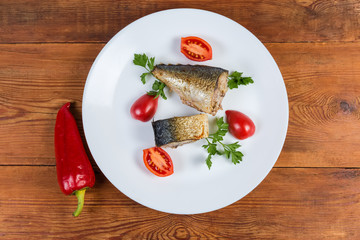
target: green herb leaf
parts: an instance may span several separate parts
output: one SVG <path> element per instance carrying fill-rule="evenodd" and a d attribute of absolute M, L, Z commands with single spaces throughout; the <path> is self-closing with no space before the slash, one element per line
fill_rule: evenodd
<path fill-rule="evenodd" d="M 242 73 L 235 71 L 229 75 L 228 78 L 228 85 L 229 89 L 238 88 L 239 85 L 247 85 L 251 83 L 254 83 L 253 79 L 250 77 L 242 77 Z"/>
<path fill-rule="evenodd" d="M 225 136 L 226 132 L 227 134 L 228 128 L 228 124 L 224 122 L 224 121 L 223 117 L 222 117 L 218 119 L 216 124 L 217 124 L 218 129 L 217 134 L 222 135 L 220 136 Z"/>
<path fill-rule="evenodd" d="M 212 167 L 211 157 L 214 155 L 225 155 L 226 158 L 231 160 L 234 164 L 240 163 L 240 161 L 242 161 L 243 154 L 239 151 L 236 150 L 241 146 L 238 142 L 227 144 L 222 143 L 224 137 L 228 131 L 228 124 L 224 122 L 224 121 L 223 117 L 217 119 L 216 124 L 218 128 L 218 130 L 214 133 L 209 135 L 209 137 L 205 139 L 208 143 L 208 144 L 201 146 L 206 149 L 207 149 L 208 155 L 206 159 L 206 163 L 210 171 L 211 165 Z M 223 147 L 223 152 L 219 151 L 218 147 L 219 145 Z M 209 140 L 210 138 L 211 142 Z"/>
<path fill-rule="evenodd" d="M 221 135 L 217 134 L 213 135 L 212 134 L 208 137 L 212 139 L 212 143 L 214 143 L 218 142 L 223 141 L 223 137 Z"/>
<path fill-rule="evenodd" d="M 210 134 L 209 138 L 212 139 L 213 143 L 214 143 L 218 142 L 223 141 L 223 137 L 225 136 L 228 131 L 228 124 L 224 122 L 223 117 L 220 118 L 216 120 L 218 121 L 216 122 L 218 129 L 216 133 L 212 134 Z"/>
<path fill-rule="evenodd" d="M 206 159 L 206 163 L 210 171 L 211 165 L 212 167 L 212 163 L 211 159 L 212 155 L 209 154 L 207 158 Z"/>
<path fill-rule="evenodd" d="M 155 57 L 153 57 L 148 60 L 150 61 L 147 61 L 147 65 L 149 69 L 150 72 L 153 71 L 154 67 Z"/>
<path fill-rule="evenodd" d="M 166 100 L 167 98 L 164 92 L 164 89 L 166 86 L 164 83 L 157 80 L 156 79 L 152 86 L 152 90 L 154 90 L 147 93 L 150 95 L 155 95 L 155 98 L 159 96 L 160 96 L 164 99 Z"/>
<path fill-rule="evenodd" d="M 242 157 L 244 156 L 241 152 L 237 151 L 233 151 L 232 153 L 231 151 L 231 158 L 233 163 L 235 164 L 240 163 L 241 160 L 242 162 Z"/>
<path fill-rule="evenodd" d="M 142 73 L 140 77 L 142 82 L 144 85 L 146 82 L 146 76 L 150 73 L 143 73 L 143 75 Z"/>
<path fill-rule="evenodd" d="M 207 149 L 208 153 L 212 155 L 215 155 L 217 152 L 216 146 L 218 145 L 214 144 L 209 144 L 209 147 Z"/>
<path fill-rule="evenodd" d="M 228 158 L 229 160 L 231 153 L 229 150 L 225 149 L 224 148 L 224 152 L 227 159 Z"/>
<path fill-rule="evenodd" d="M 146 68 L 146 65 L 148 61 L 148 58 L 146 54 L 134 54 L 134 58 L 133 63 L 136 65 L 141 66 L 145 68 Z"/>
<path fill-rule="evenodd" d="M 234 151 L 242 145 L 238 144 L 238 142 L 236 142 L 234 143 L 225 145 L 232 151 Z"/>
<path fill-rule="evenodd" d="M 162 91 L 160 91 L 160 96 L 165 100 L 167 100 L 167 98 L 164 92 Z"/>
<path fill-rule="evenodd" d="M 225 124 L 223 117 L 219 118 L 218 118 L 216 122 L 216 124 L 219 129 L 223 128 L 224 122 Z"/>
<path fill-rule="evenodd" d="M 152 75 L 152 71 L 154 70 L 155 64 L 155 57 L 153 57 L 149 58 L 146 54 L 134 54 L 133 64 L 146 68 L 144 69 L 148 70 L 140 76 L 142 83 L 145 84 L 147 75 Z M 166 86 L 164 83 L 157 80 L 156 79 L 152 86 L 152 91 L 149 91 L 148 94 L 154 96 L 154 98 L 156 98 L 160 96 L 164 99 L 166 100 L 167 98 L 165 94 L 164 89 Z"/>
<path fill-rule="evenodd" d="M 155 91 L 159 90 L 159 85 L 160 85 L 158 81 L 155 81 L 152 86 L 152 89 Z"/>

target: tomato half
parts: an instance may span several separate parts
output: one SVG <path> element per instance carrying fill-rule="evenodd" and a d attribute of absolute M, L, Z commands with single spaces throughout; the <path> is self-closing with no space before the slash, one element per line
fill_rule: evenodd
<path fill-rule="evenodd" d="M 130 110 L 131 116 L 135 119 L 145 122 L 150 120 L 151 119 L 152 119 L 156 112 L 158 104 L 158 97 L 156 98 L 153 96 L 146 94 L 145 94 L 135 101 Z"/>
<path fill-rule="evenodd" d="M 212 59 L 212 49 L 209 43 L 208 43 L 204 40 L 198 37 L 192 36 L 189 37 L 181 38 L 181 52 L 189 59 L 195 61 L 204 61 Z"/>
<path fill-rule="evenodd" d="M 143 157 L 144 163 L 148 170 L 149 170 L 154 174 L 161 177 L 169 176 L 169 175 L 173 174 L 173 163 L 170 157 L 167 152 L 165 152 L 162 148 L 158 147 L 154 147 L 147 149 L 143 150 Z"/>
<path fill-rule="evenodd" d="M 242 140 L 252 136 L 255 132 L 255 125 L 251 119 L 246 115 L 238 111 L 231 110 L 227 110 L 226 112 L 227 122 L 229 125 L 229 131 L 232 135 L 238 139 Z"/>

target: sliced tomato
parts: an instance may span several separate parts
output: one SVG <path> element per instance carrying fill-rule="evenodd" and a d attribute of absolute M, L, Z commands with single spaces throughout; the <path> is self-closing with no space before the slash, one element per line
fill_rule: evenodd
<path fill-rule="evenodd" d="M 143 150 L 143 157 L 144 163 L 148 170 L 149 170 L 154 174 L 158 176 L 163 177 L 171 175 L 173 172 L 173 163 L 170 157 L 166 151 L 159 147 L 154 147 L 147 149 Z"/>
<path fill-rule="evenodd" d="M 198 37 L 192 36 L 188 36 L 190 37 L 181 38 L 181 52 L 189 59 L 195 61 L 204 61 L 212 59 L 212 49 L 209 43 L 208 43 L 204 40 Z"/>

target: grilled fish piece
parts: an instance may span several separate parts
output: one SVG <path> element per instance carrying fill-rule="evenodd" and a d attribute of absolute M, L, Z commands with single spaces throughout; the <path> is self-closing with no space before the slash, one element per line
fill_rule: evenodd
<path fill-rule="evenodd" d="M 155 66 L 152 73 L 156 78 L 165 83 L 168 87 L 179 95 L 183 103 L 203 112 L 215 115 L 218 110 L 222 109 L 221 104 L 222 100 L 226 93 L 227 89 L 227 83 L 228 71 L 221 68 L 199 65 L 170 65 L 160 64 Z"/>
<path fill-rule="evenodd" d="M 199 114 L 197 115 L 181 117 L 177 117 L 166 119 L 156 121 L 152 122 L 155 138 L 155 142 L 156 146 L 161 147 L 168 147 L 175 148 L 181 145 L 199 140 L 200 139 L 208 137 L 209 133 L 209 129 L 208 118 L 206 114 Z"/>

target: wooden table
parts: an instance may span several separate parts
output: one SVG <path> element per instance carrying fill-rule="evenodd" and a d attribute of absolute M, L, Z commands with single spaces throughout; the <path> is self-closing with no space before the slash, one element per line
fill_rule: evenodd
<path fill-rule="evenodd" d="M 360 1 L 351 0 L 331 1 L 322 0 L 240 1 L 235 0 L 219 1 L 190 0 L 88 1 L 72 0 L 68 1 L 0 0 L 0 239 L 360 239 L 360 14 Z M 84 211 L 77 219 L 71 216 L 76 204 L 76 199 L 62 194 L 57 184 L 53 142 L 54 125 L 57 112 L 61 105 L 68 101 L 75 102 L 73 110 L 81 132 L 81 106 L 83 89 L 88 72 L 97 54 L 111 37 L 131 22 L 143 16 L 160 10 L 183 7 L 204 9 L 222 14 L 238 22 L 253 33 L 263 42 L 275 59 L 282 73 L 288 91 L 290 118 L 287 136 L 283 150 L 275 166 L 267 177 L 255 190 L 239 201 L 221 210 L 199 215 L 174 215 L 155 211 L 132 201 L 112 186 L 94 164 L 97 182 L 94 188 L 87 193 Z"/>

